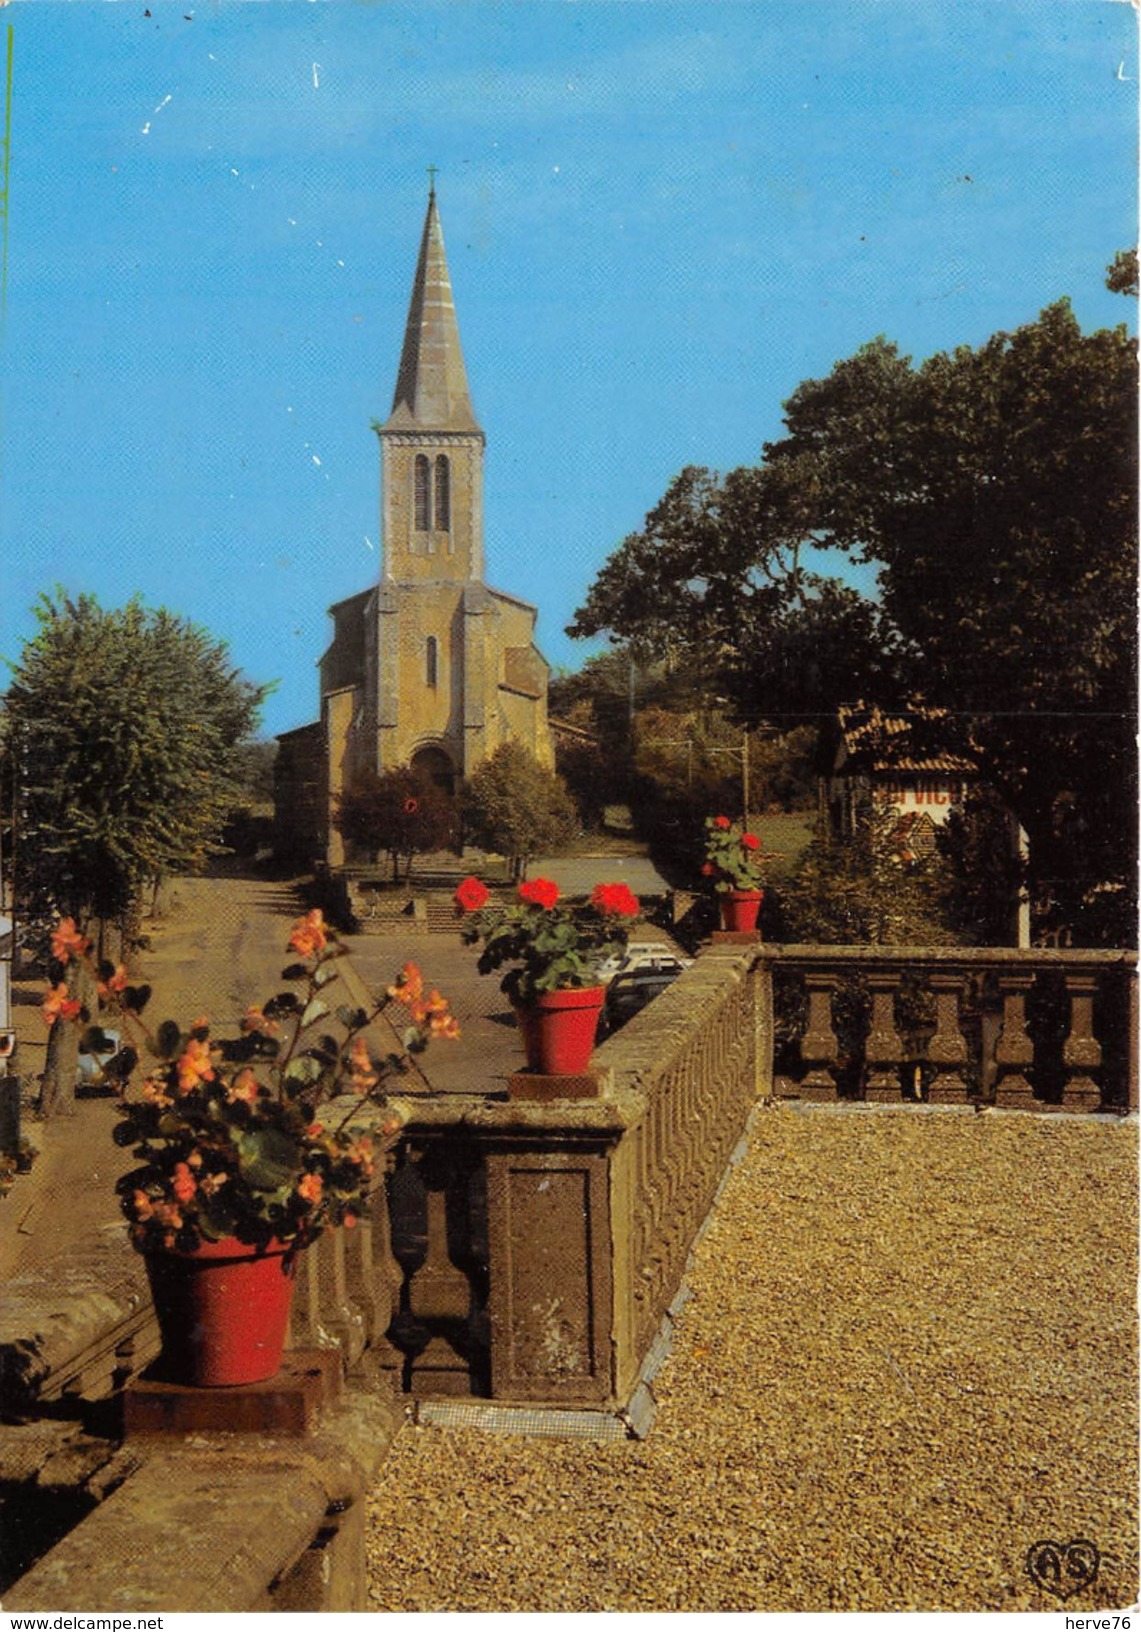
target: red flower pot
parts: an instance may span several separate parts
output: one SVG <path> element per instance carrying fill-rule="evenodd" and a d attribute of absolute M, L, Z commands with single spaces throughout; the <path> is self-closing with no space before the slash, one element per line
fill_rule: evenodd
<path fill-rule="evenodd" d="M 724 931 L 743 933 L 755 932 L 764 892 L 760 890 L 734 890 L 720 893 L 719 898 L 721 926 Z"/>
<path fill-rule="evenodd" d="M 203 1242 L 196 1250 L 148 1252 L 144 1256 L 162 1339 L 161 1368 L 165 1380 L 200 1387 L 230 1386 L 258 1382 L 274 1376 L 280 1367 L 293 1291 L 296 1254 L 278 1240 L 261 1249 L 228 1236 L 216 1242 Z"/>
<path fill-rule="evenodd" d="M 530 1069 L 548 1075 L 578 1075 L 588 1068 L 605 996 L 605 987 L 561 990 L 538 995 L 533 1005 L 517 1008 L 516 1013 Z"/>

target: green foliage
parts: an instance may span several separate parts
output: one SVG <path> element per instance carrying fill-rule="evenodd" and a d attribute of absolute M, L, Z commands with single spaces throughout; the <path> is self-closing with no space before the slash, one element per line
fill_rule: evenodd
<path fill-rule="evenodd" d="M 1113 262 L 1107 267 L 1106 286 L 1110 291 L 1137 296 L 1139 287 L 1138 276 L 1138 254 L 1136 248 L 1116 252 Z"/>
<path fill-rule="evenodd" d="M 983 774 L 1018 814 L 1030 837 L 1032 870 L 1072 922 L 1090 889 L 1110 882 L 1132 902 L 1136 789 L 1136 355 L 1124 328 L 1084 335 L 1064 300 L 1018 331 L 997 334 L 980 346 L 935 355 L 917 368 L 879 339 L 821 380 L 805 382 L 785 406 L 789 437 L 765 449 L 770 463 L 800 470 L 809 459 L 818 473 L 814 523 L 818 539 L 880 564 L 883 608 L 898 634 L 898 670 L 929 701 L 967 717 Z"/>
<path fill-rule="evenodd" d="M 456 801 L 424 774 L 405 766 L 380 773 L 363 772 L 340 799 L 333 820 L 346 841 L 373 856 L 382 851 L 391 859 L 394 880 L 398 879 L 401 858 L 405 861 L 406 873 L 410 872 L 414 856 L 442 848 L 456 841 L 458 818 Z"/>
<path fill-rule="evenodd" d="M 803 544 L 810 540 L 815 484 L 809 461 L 777 467 L 741 468 L 722 476 L 701 467 L 688 467 L 674 478 L 660 503 L 647 516 L 642 531 L 628 536 L 602 568 L 567 633 L 580 638 L 608 632 L 627 643 L 632 656 L 686 675 L 708 703 L 711 690 L 726 690 L 747 716 L 793 724 L 832 706 L 837 682 L 868 690 L 884 669 L 882 653 L 890 643 L 877 607 L 846 586 L 809 570 L 803 559 Z"/>
<path fill-rule="evenodd" d="M 170 871 L 197 868 L 215 848 L 226 814 L 238 796 L 238 758 L 266 692 L 234 671 L 225 646 L 174 613 L 146 608 L 136 599 L 120 610 L 105 610 L 89 595 L 72 600 L 60 591 L 36 605 L 38 631 L 21 653 L 7 697 L 5 740 L 6 784 L 14 785 L 20 849 L 18 887 L 29 906 L 79 918 L 110 918 L 124 912 L 145 879 Z"/>
<path fill-rule="evenodd" d="M 420 1053 L 433 1037 L 457 1037 L 458 1028 L 439 992 L 425 993 L 421 971 L 409 963 L 371 1008 L 343 1007 L 341 1035 L 316 1030 L 331 1011 L 319 992 L 339 980 L 346 949 L 316 910 L 295 923 L 289 949 L 301 956 L 282 975 L 301 984 L 247 1010 L 239 1037 L 215 1038 L 204 1020 L 185 1029 L 168 1019 L 150 1033 L 141 1019 L 148 989 L 127 987 L 107 969 L 97 971 L 84 938 L 71 939 L 68 958 L 87 968 L 90 983 L 99 973 L 102 1003 L 133 1042 L 122 1050 L 123 1070 L 113 1060 L 105 1073 L 120 1095 L 120 1119 L 112 1136 L 139 1161 L 116 1185 L 134 1244 L 141 1250 L 190 1249 L 233 1234 L 246 1243 L 263 1244 L 274 1238 L 303 1248 L 332 1226 L 354 1225 L 366 1212 L 378 1157 L 397 1140 L 402 1122 L 394 1112 L 383 1120 L 363 1107 L 385 1105 L 382 1084 L 405 1067 L 403 1055 L 374 1056 L 365 1033 L 392 1004 L 405 1010 L 405 1050 Z M 151 1062 L 141 1083 L 129 1094 L 129 1081 L 141 1057 Z"/>
<path fill-rule="evenodd" d="M 1083 940 L 1132 940 L 1136 915 L 1136 802 L 1137 519 L 1136 346 L 1123 327 L 1083 335 L 1066 300 L 1015 331 L 931 357 L 917 367 L 882 336 L 837 365 L 826 378 L 804 382 L 785 405 L 787 437 L 766 446 L 764 464 L 723 476 L 689 466 L 603 567 L 568 632 L 584 637 L 608 631 L 640 655 L 700 676 L 707 692 L 726 695 L 739 719 L 803 726 L 862 695 L 886 707 L 917 696 L 968 724 L 981 773 L 1017 814 L 1029 837 L 1033 890 L 1049 896 L 1059 929 Z M 877 600 L 807 569 L 802 550 L 808 545 L 842 550 L 879 568 Z M 1110 270 L 1111 288 L 1136 289 L 1136 256 L 1123 251 Z"/>
<path fill-rule="evenodd" d="M 482 975 L 509 965 L 500 988 L 517 1006 L 531 1006 L 540 994 L 569 989 L 582 989 L 598 984 L 598 965 L 627 947 L 629 922 L 638 915 L 639 903 L 625 885 L 599 885 L 588 902 L 574 903 L 560 899 L 558 888 L 548 880 L 538 879 L 520 886 L 518 899 L 508 906 L 487 903 L 466 918 L 462 933 L 465 944 L 483 943 L 477 967 Z M 470 880 L 456 894 L 462 906 L 464 890 L 479 887 L 478 881 Z"/>
<path fill-rule="evenodd" d="M 585 830 L 596 831 L 602 826 L 607 806 L 625 800 L 626 782 L 623 759 L 606 752 L 597 731 L 593 705 L 588 699 L 573 702 L 559 717 L 565 724 L 590 735 L 581 737 L 567 733 L 553 733 L 556 758 L 556 770 L 565 783 L 576 805 L 579 821 Z"/>
<path fill-rule="evenodd" d="M 907 860 L 901 852 L 898 815 L 892 810 L 867 809 L 850 838 L 842 839 L 821 831 L 802 854 L 788 881 L 779 888 L 782 939 L 804 944 L 933 946 L 955 943 L 956 938 L 946 919 L 947 869 L 939 855 Z"/>
<path fill-rule="evenodd" d="M 464 800 L 465 828 L 473 843 L 510 858 L 515 878 L 525 875 L 528 863 L 539 854 L 556 852 L 570 842 L 578 828 L 575 805 L 561 777 L 544 766 L 521 744 L 508 740 L 477 768 L 467 787 Z"/>
<path fill-rule="evenodd" d="M 947 914 L 962 940 L 972 946 L 1014 945 L 1019 895 L 1025 887 L 1025 866 L 1015 852 L 1010 815 L 992 790 L 982 788 L 969 791 L 963 806 L 950 809 L 946 822 L 936 829 L 936 847 L 948 864 Z"/>

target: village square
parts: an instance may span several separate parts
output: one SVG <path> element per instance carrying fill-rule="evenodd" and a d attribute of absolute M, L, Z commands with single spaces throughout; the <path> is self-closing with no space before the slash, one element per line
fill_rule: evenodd
<path fill-rule="evenodd" d="M 926 314 L 931 340 L 892 337 L 901 302 L 868 297 L 879 324 L 799 354 L 748 453 L 706 435 L 733 399 L 730 351 L 747 285 L 735 212 L 717 298 L 697 270 L 679 308 L 617 241 L 591 273 L 541 249 L 535 191 L 490 232 L 466 157 L 361 182 L 353 100 L 306 113 L 363 195 L 384 224 L 385 266 L 354 287 L 340 339 L 301 343 L 298 377 L 201 329 L 185 362 L 186 424 L 213 398 L 221 429 L 203 445 L 156 388 L 149 411 L 179 426 L 159 471 L 119 446 L 109 483 L 133 577 L 44 576 L 13 648 L 0 713 L 0 1594 L 6 1616 L 123 1615 L 136 1625 L 208 1613 L 1127 1612 L 1137 1593 L 1136 393 L 1134 187 L 1084 231 L 1103 236 L 1005 301 L 979 291 L 969 327 Z M 603 6 L 544 41 L 560 66 L 577 26 L 628 88 L 589 103 L 616 120 L 661 82 L 704 103 L 720 69 L 727 108 L 754 109 L 769 25 L 751 5 L 685 35 L 662 10 Z M 256 40 L 281 109 L 349 81 L 380 39 L 419 62 L 414 20 L 273 13 L 260 32 L 225 3 L 209 14 L 145 8 L 146 46 L 168 73 L 198 26 L 196 75 Z M 235 509 L 267 410 L 272 405 L 303 476 L 248 504 L 252 556 L 237 524 L 198 556 L 171 539 L 165 592 L 152 595 L 129 501 L 222 459 Z M 626 380 L 677 349 L 702 411 L 659 457 L 653 383 L 634 436 L 616 408 Z M 541 47 L 498 41 L 496 106 L 538 120 Z M 584 515 L 644 457 L 642 502 L 582 561 Z M 568 333 L 538 362 L 561 278 L 602 384 L 581 404 Z M 308 196 L 259 243 L 261 201 L 242 196 L 251 254 L 290 261 Z M 855 128 L 870 130 L 903 81 L 878 64 Z M 251 195 L 274 185 L 258 139 L 228 176 Z M 939 74 L 970 57 L 973 21 L 952 42 L 920 32 Z M 179 105 L 172 89 L 132 138 L 142 165 Z M 441 54 L 473 48 L 455 9 L 431 9 Z M 275 295 L 225 295 L 293 321 L 295 268 Z M 345 269 L 331 207 L 306 249 Z M 232 105 L 275 123 L 257 77 Z M 332 448 L 355 468 L 346 500 L 329 480 Z M 109 49 L 105 23 L 79 7 L 89 49 Z M 73 45 L 44 23 L 28 43 L 64 55 Z M 781 11 L 788 63 L 812 44 Z M 216 225 L 220 259 L 247 230 Z M 205 271 L 188 247 L 187 300 Z M 567 474 L 595 460 L 576 502 Z"/>

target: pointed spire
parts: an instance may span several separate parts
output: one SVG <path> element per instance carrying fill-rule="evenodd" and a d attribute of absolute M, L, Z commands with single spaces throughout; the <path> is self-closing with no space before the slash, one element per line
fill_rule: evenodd
<path fill-rule="evenodd" d="M 412 294 L 392 411 L 384 429 L 479 431 L 469 394 L 435 193 L 433 166 L 427 211 Z"/>

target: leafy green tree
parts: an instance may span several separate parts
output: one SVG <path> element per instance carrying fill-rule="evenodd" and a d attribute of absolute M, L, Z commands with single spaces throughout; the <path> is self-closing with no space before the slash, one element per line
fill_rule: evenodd
<path fill-rule="evenodd" d="M 870 805 L 861 813 L 851 837 L 841 838 L 821 830 L 800 857 L 790 879 L 778 888 L 783 936 L 794 943 L 933 946 L 953 943 L 957 938 L 948 923 L 946 909 L 950 880 L 946 862 L 936 853 L 916 856 L 909 852 L 897 811 Z"/>
<path fill-rule="evenodd" d="M 879 565 L 883 611 L 897 633 L 896 665 L 904 681 L 966 722 L 984 776 L 1018 815 L 1029 837 L 1032 873 L 1039 889 L 1049 889 L 1062 916 L 1078 924 L 1089 891 L 1111 882 L 1124 909 L 1114 935 L 1132 934 L 1136 781 L 1136 355 L 1124 328 L 1084 335 L 1064 300 L 1021 329 L 932 357 L 917 368 L 881 338 L 819 380 L 804 383 L 785 406 L 789 437 L 765 449 L 770 464 L 815 465 L 814 537 Z"/>
<path fill-rule="evenodd" d="M 464 802 L 465 826 L 473 843 L 510 858 L 513 878 L 524 878 L 529 862 L 538 855 L 562 849 L 579 829 L 574 802 L 561 777 L 544 766 L 522 745 L 508 740 L 477 768 L 467 787 Z"/>
<path fill-rule="evenodd" d="M 861 696 L 890 707 L 912 696 L 949 709 L 969 738 L 983 774 L 1018 816 L 1029 837 L 1033 894 L 1050 897 L 1057 920 L 1079 939 L 1133 939 L 1136 914 L 1136 346 L 1123 327 L 1084 335 L 1065 300 L 1020 329 L 932 357 L 917 367 L 882 336 L 837 365 L 825 379 L 804 381 L 785 406 L 788 436 L 766 446 L 762 466 L 721 476 L 690 466 L 603 568 L 569 630 L 575 636 L 607 632 L 635 647 L 696 665 L 747 721 L 803 724 Z M 878 566 L 877 599 L 807 569 L 808 544 Z M 1131 288 L 1134 266 L 1125 255 L 1112 268 L 1113 287 Z"/>
<path fill-rule="evenodd" d="M 552 730 L 556 760 L 556 768 L 574 799 L 581 825 L 588 831 L 597 831 L 603 826 L 607 807 L 614 803 L 626 801 L 627 792 L 624 762 L 606 750 L 597 730 L 593 705 L 588 699 L 574 702 L 558 717 L 561 723 L 572 728 L 569 732 Z"/>
<path fill-rule="evenodd" d="M 1139 287 L 1138 274 L 1138 251 L 1134 248 L 1117 252 L 1113 261 L 1107 269 L 1106 285 L 1109 291 L 1137 296 Z"/>
<path fill-rule="evenodd" d="M 232 666 L 226 646 L 180 616 L 133 601 L 120 610 L 104 610 L 91 595 L 71 599 L 59 590 L 35 607 L 38 629 L 16 663 L 5 706 L 5 786 L 14 788 L 15 884 L 23 911 L 46 916 L 69 916 L 102 940 L 103 924 L 129 914 L 145 881 L 165 873 L 198 868 L 212 851 L 237 792 L 235 775 L 238 747 L 251 735 L 266 689 L 243 678 Z M 45 1112 L 70 1109 L 75 1075 L 75 1028 L 54 1026 L 40 1104 Z"/>
<path fill-rule="evenodd" d="M 603 566 L 567 631 L 576 638 L 607 632 L 626 644 L 633 659 L 652 661 L 689 678 L 692 692 L 728 692 L 743 713 L 792 726 L 834 707 L 837 684 L 871 693 L 885 668 L 891 641 L 877 607 L 846 585 L 809 569 L 803 548 L 810 539 L 815 480 L 809 459 L 772 468 L 740 468 L 721 476 L 702 467 L 686 467 L 671 483 L 661 502 L 647 515 L 642 531 L 629 536 Z"/>
<path fill-rule="evenodd" d="M 391 859 L 393 882 L 399 880 L 401 860 L 405 862 L 405 877 L 410 876 L 414 856 L 452 845 L 457 835 L 458 815 L 455 799 L 437 786 L 428 776 L 403 765 L 379 774 L 373 772 L 362 775 L 340 799 L 334 820 L 344 839 L 373 856 L 382 851 Z"/>

